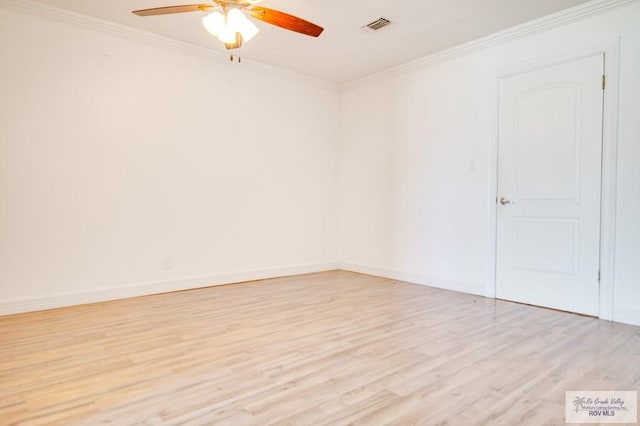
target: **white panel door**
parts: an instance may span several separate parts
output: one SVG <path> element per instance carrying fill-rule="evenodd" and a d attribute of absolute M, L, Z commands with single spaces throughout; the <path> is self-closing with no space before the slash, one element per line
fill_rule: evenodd
<path fill-rule="evenodd" d="M 497 230 L 497 262 L 496 293 L 498 298 L 591 315 L 598 315 L 602 128 L 603 89 L 602 80 L 604 61 L 603 55 L 597 55 L 502 79 L 500 87 Z"/>

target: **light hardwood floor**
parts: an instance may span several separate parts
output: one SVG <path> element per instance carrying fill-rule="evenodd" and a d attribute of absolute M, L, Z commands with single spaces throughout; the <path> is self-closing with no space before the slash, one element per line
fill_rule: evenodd
<path fill-rule="evenodd" d="M 640 385 L 640 328 L 560 312 L 341 271 L 336 271 L 122 300 L 41 312 L 0 317 L 0 425 L 72 424 L 194 424 L 263 425 L 272 424 L 337 425 L 347 424 L 564 425 L 564 391 L 569 390 L 637 390 Z"/>

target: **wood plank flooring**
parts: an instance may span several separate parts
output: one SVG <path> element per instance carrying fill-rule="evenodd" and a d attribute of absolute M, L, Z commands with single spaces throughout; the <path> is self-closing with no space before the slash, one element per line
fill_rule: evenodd
<path fill-rule="evenodd" d="M 0 317 L 0 425 L 160 425 L 292 425 L 388 425 L 564 425 L 564 391 L 569 390 L 637 390 L 640 386 L 640 328 L 597 319 L 341 271 L 328 272 L 180 292 L 47 311 Z"/>

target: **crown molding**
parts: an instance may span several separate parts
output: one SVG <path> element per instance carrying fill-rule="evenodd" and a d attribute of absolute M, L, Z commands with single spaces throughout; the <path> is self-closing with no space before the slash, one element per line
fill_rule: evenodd
<path fill-rule="evenodd" d="M 383 80 L 387 78 L 412 72 L 494 46 L 595 16 L 617 9 L 639 3 L 640 0 L 594 0 L 589 2 L 480 38 L 377 73 L 340 84 L 251 60 L 243 59 L 243 66 L 254 72 L 267 73 L 332 91 L 345 91 Z M 39 16 L 113 35 L 135 41 L 141 42 L 212 61 L 230 67 L 227 55 L 221 52 L 156 34 L 88 16 L 29 0 L 0 0 L 0 7 L 32 15 Z"/>
<path fill-rule="evenodd" d="M 640 3 L 640 0 L 594 0 L 589 2 L 524 23 L 472 41 L 424 57 L 398 66 L 387 69 L 371 75 L 359 78 L 343 84 L 340 87 L 341 91 L 346 91 L 381 81 L 385 79 L 419 70 L 491 47 L 503 44 L 507 42 L 552 29 L 635 4 Z"/>
<path fill-rule="evenodd" d="M 176 52 L 209 60 L 225 66 L 234 66 L 229 61 L 227 54 L 190 43 L 184 42 L 150 32 L 134 28 L 108 21 L 29 0 L 0 0 L 0 8 L 49 19 L 93 30 L 122 38 L 171 50 Z M 340 85 L 332 82 L 248 59 L 243 58 L 242 65 L 251 71 L 263 74 L 268 73 L 291 81 L 295 81 L 305 84 L 336 92 L 340 90 Z"/>

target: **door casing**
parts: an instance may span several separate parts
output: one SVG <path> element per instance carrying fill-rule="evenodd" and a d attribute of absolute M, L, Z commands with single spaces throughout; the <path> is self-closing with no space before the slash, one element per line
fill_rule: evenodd
<path fill-rule="evenodd" d="M 598 54 L 603 54 L 606 80 L 603 103 L 602 170 L 600 218 L 601 231 L 600 244 L 600 270 L 599 319 L 613 320 L 614 263 L 616 187 L 617 165 L 617 141 L 619 66 L 620 38 L 613 39 L 540 58 L 506 67 L 493 78 L 494 83 L 492 99 L 492 133 L 489 163 L 489 187 L 488 213 L 489 220 L 488 275 L 485 297 L 496 298 L 497 226 L 498 166 L 499 86 L 500 79 L 548 67 Z"/>

